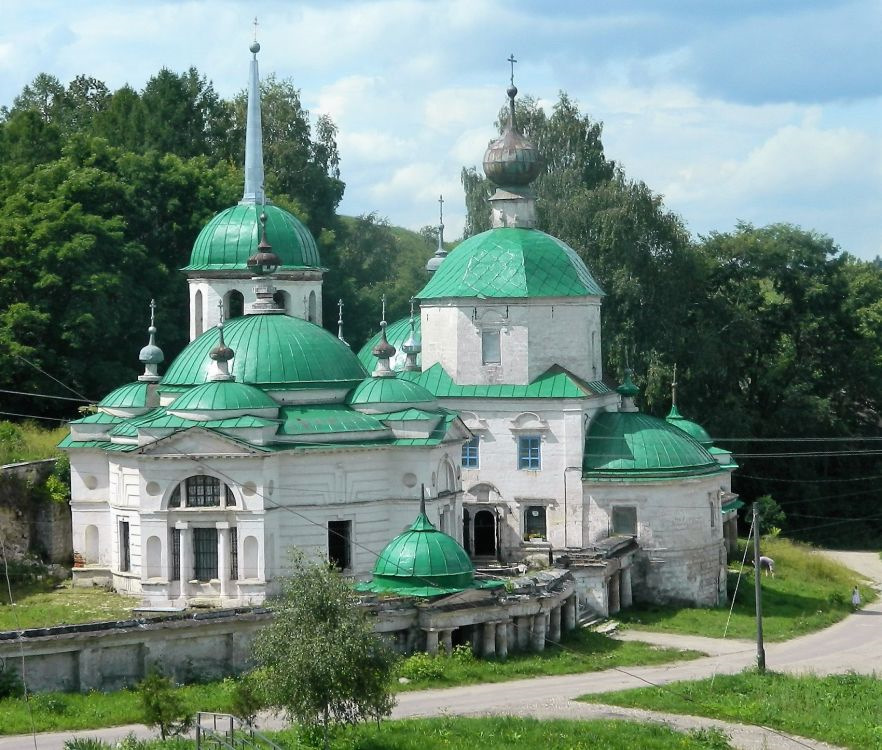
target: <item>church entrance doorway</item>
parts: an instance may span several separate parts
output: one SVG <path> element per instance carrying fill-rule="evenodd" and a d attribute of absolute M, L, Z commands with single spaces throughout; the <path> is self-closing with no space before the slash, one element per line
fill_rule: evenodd
<path fill-rule="evenodd" d="M 497 554 L 497 544 L 496 521 L 495 514 L 489 510 L 479 510 L 474 517 L 474 531 L 473 535 L 474 547 L 474 556 L 478 557 L 487 556 L 495 557 Z"/>

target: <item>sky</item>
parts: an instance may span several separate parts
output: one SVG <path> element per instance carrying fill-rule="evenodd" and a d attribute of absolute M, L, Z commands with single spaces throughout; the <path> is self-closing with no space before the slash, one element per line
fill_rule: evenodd
<path fill-rule="evenodd" d="M 784 221 L 831 236 L 842 249 L 869 260 L 882 250 L 882 0 L 827 2 L 808 0 L 609 0 L 386 0 L 188 1 L 32 0 L 7 6 L 0 34 L 0 104 L 7 104 L 40 72 L 52 73 L 65 84 L 81 72 L 95 76 L 114 89 L 127 82 L 138 89 L 163 66 L 180 72 L 195 65 L 225 97 L 245 87 L 256 14 L 261 73 L 292 79 L 311 114 L 328 113 L 336 123 L 346 192 L 339 211 L 353 215 L 375 211 L 392 223 L 415 229 L 438 222 L 438 195 L 444 194 L 446 239 L 461 235 L 465 210 L 459 177 L 462 166 L 479 165 L 508 86 L 508 54 L 515 53 L 517 87 L 550 110 L 562 89 L 578 102 L 582 112 L 602 123 L 606 155 L 658 193 L 694 235 L 731 231 L 739 220 L 759 226 Z"/>

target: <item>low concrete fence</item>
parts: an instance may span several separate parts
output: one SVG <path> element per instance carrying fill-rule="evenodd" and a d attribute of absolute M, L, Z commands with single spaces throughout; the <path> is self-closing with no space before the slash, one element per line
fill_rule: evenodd
<path fill-rule="evenodd" d="M 194 614 L 180 614 L 148 619 L 35 629 L 0 633 L 0 663 L 20 673 L 22 655 L 24 655 L 28 689 L 35 692 L 60 691 L 116 690 L 138 683 L 153 667 L 181 682 L 217 679 L 246 670 L 250 665 L 251 646 L 256 633 L 272 616 L 263 608 L 248 610 L 219 610 Z"/>

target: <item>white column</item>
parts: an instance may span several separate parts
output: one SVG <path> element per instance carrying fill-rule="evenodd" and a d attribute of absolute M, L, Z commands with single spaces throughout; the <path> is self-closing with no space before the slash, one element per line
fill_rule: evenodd
<path fill-rule="evenodd" d="M 218 578 L 220 582 L 220 594 L 223 599 L 229 596 L 229 574 L 231 561 L 230 550 L 230 528 L 228 522 L 218 522 L 215 524 L 218 534 Z"/>
<path fill-rule="evenodd" d="M 563 630 L 570 631 L 576 628 L 576 595 L 572 594 L 564 603 L 563 616 Z"/>
<path fill-rule="evenodd" d="M 434 629 L 425 629 L 426 643 L 426 652 L 433 656 L 438 654 L 439 640 L 439 632 Z"/>
<path fill-rule="evenodd" d="M 504 660 L 507 658 L 508 652 L 508 630 L 507 623 L 501 622 L 496 625 L 495 640 L 496 654 L 497 658 Z"/>
<path fill-rule="evenodd" d="M 453 647 L 452 638 L 452 630 L 449 629 L 441 631 L 441 641 L 444 651 L 448 656 L 451 655 Z"/>
<path fill-rule="evenodd" d="M 519 650 L 523 651 L 527 650 L 530 640 L 531 620 L 530 616 L 518 616 L 516 622 L 517 642 L 517 646 Z"/>
<path fill-rule="evenodd" d="M 191 531 L 188 522 L 176 522 L 175 529 L 179 531 L 180 537 L 180 558 L 179 562 L 180 580 L 180 594 L 181 598 L 186 598 L 189 592 L 188 582 L 193 576 L 193 559 Z"/>
<path fill-rule="evenodd" d="M 623 608 L 629 607 L 633 604 L 632 593 L 631 570 L 630 566 L 621 570 L 620 589 L 620 607 Z"/>
<path fill-rule="evenodd" d="M 555 606 L 550 613 L 550 625 L 549 629 L 548 640 L 556 644 L 560 641 L 561 635 L 561 610 L 560 606 Z"/>
<path fill-rule="evenodd" d="M 495 655 L 496 645 L 496 623 L 492 622 L 483 622 L 482 655 L 485 657 L 492 657 Z"/>
<path fill-rule="evenodd" d="M 531 636 L 531 644 L 532 650 L 540 652 L 544 650 L 545 646 L 546 628 L 546 617 L 545 613 L 540 612 L 533 617 L 533 622 Z"/>

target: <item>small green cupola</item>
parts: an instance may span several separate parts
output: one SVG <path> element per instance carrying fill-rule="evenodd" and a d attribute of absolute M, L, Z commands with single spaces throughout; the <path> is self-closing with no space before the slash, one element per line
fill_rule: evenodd
<path fill-rule="evenodd" d="M 437 529 L 426 516 L 425 501 L 421 501 L 419 514 L 409 529 L 393 539 L 381 552 L 373 569 L 372 580 L 358 585 L 360 591 L 379 593 L 392 593 L 405 596 L 432 597 L 450 594 L 473 588 L 494 588 L 502 586 L 500 581 L 484 582 L 475 582 L 475 569 L 465 550 L 454 538 Z"/>
<path fill-rule="evenodd" d="M 675 364 L 673 372 L 673 379 L 671 384 L 672 396 L 672 402 L 671 409 L 666 418 L 667 422 L 683 431 L 707 449 L 713 448 L 714 444 L 713 440 L 707 431 L 701 425 L 682 416 L 677 407 L 677 382 L 676 375 L 677 369 Z"/>

